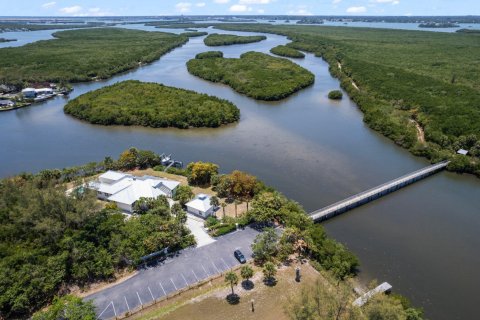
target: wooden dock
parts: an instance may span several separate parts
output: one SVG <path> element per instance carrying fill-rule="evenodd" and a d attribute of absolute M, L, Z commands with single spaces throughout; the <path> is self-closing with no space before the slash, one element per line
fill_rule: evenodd
<path fill-rule="evenodd" d="M 450 161 L 442 161 L 398 178 L 385 183 L 381 185 L 360 193 L 338 202 L 313 212 L 308 215 L 316 222 L 323 221 L 362 205 L 372 201 L 397 190 L 436 173 L 446 168 Z"/>

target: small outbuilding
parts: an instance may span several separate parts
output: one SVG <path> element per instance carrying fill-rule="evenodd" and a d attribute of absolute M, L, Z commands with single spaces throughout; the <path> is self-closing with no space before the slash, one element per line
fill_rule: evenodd
<path fill-rule="evenodd" d="M 457 152 L 457 154 L 466 155 L 468 154 L 468 151 L 463 149 L 459 149 Z"/>
<path fill-rule="evenodd" d="M 187 212 L 194 215 L 199 216 L 206 218 L 214 213 L 214 207 L 211 203 L 211 199 L 210 196 L 203 194 L 198 194 L 195 199 L 187 203 L 186 204 Z"/>

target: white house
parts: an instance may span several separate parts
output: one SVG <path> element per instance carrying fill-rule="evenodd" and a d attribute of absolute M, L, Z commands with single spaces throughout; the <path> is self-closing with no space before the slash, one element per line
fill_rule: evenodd
<path fill-rule="evenodd" d="M 34 88 L 26 88 L 22 90 L 22 93 L 25 98 L 35 98 L 37 93 L 36 94 L 36 89 Z"/>
<path fill-rule="evenodd" d="M 135 202 L 142 198 L 157 198 L 162 195 L 171 198 L 175 195 L 175 192 L 180 183 L 176 181 L 149 176 L 138 177 L 120 172 L 112 171 L 108 171 L 101 175 L 98 180 L 89 184 L 89 187 L 97 191 L 97 197 L 100 199 L 115 202 L 121 210 L 131 213 Z M 169 203 L 173 202 L 169 199 Z"/>
<path fill-rule="evenodd" d="M 206 218 L 214 213 L 214 207 L 211 203 L 211 199 L 208 195 L 202 194 L 198 194 L 195 199 L 187 203 L 186 204 L 187 212 L 201 217 Z"/>

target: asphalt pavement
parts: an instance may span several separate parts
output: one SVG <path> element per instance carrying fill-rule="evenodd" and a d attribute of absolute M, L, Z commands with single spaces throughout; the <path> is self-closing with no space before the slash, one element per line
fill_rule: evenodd
<path fill-rule="evenodd" d="M 148 303 L 199 282 L 207 278 L 221 273 L 239 265 L 233 254 L 234 250 L 240 249 L 248 260 L 252 255 L 251 245 L 258 232 L 250 227 L 217 238 L 216 242 L 197 248 L 189 248 L 181 251 L 175 256 L 167 259 L 157 266 L 140 270 L 136 275 L 116 285 L 93 294 L 84 299 L 93 301 L 99 319 L 110 319 Z"/>

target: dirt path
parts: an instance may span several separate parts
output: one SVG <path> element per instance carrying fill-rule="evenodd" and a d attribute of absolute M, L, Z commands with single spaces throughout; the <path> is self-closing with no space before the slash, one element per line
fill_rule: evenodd
<path fill-rule="evenodd" d="M 351 83 L 354 88 L 358 91 L 360 91 L 360 89 L 356 83 L 352 80 Z M 338 61 L 337 60 L 337 65 L 340 71 L 342 71 L 342 64 Z"/>
<path fill-rule="evenodd" d="M 410 119 L 410 122 L 414 123 L 415 126 L 417 131 L 417 138 L 420 143 L 425 144 L 426 144 L 425 135 L 423 129 L 419 124 L 418 122 L 412 119 Z"/>

